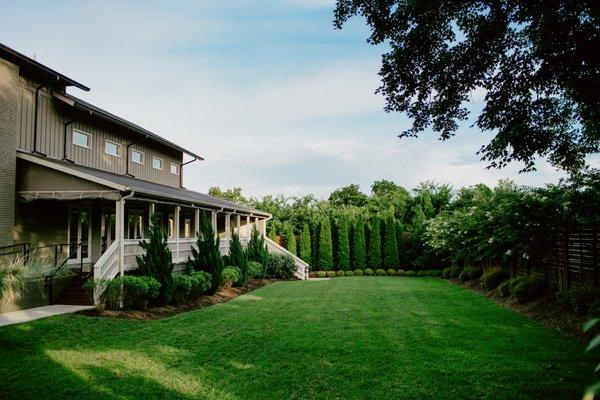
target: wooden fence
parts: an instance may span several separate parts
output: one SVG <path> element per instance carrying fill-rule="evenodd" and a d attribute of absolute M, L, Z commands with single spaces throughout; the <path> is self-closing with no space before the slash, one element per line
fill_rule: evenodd
<path fill-rule="evenodd" d="M 548 250 L 548 257 L 541 262 L 534 263 L 530 266 L 520 265 L 512 270 L 517 274 L 536 274 L 544 277 L 548 284 L 560 290 L 566 289 L 572 286 L 587 285 L 598 286 L 600 275 L 599 257 L 600 253 L 600 230 L 597 225 L 579 225 L 556 229 L 551 234 L 554 238 L 553 243 Z"/>

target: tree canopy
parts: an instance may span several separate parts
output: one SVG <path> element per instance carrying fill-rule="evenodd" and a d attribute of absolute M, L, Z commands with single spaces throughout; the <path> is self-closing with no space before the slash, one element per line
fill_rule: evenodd
<path fill-rule="evenodd" d="M 600 58 L 597 54 L 600 47 L 600 2 L 587 0 L 517 0 L 507 1 L 447 0 L 443 1 L 363 0 L 337 0 L 333 25 L 340 29 L 352 16 L 363 16 L 371 30 L 369 44 L 389 44 L 389 51 L 383 54 L 380 72 L 382 83 L 377 91 L 386 98 L 385 111 L 406 113 L 413 120 L 412 127 L 400 133 L 399 137 L 415 137 L 430 127 L 444 140 L 453 136 L 459 128 L 459 122 L 467 119 L 474 92 L 482 93 L 484 105 L 474 123 L 479 129 L 496 134 L 489 143 L 481 147 L 478 152 L 490 167 L 502 168 L 512 161 L 524 162 L 523 171 L 534 170 L 537 157 L 547 157 L 554 165 L 567 170 L 577 170 L 585 165 L 585 155 L 600 151 Z"/>

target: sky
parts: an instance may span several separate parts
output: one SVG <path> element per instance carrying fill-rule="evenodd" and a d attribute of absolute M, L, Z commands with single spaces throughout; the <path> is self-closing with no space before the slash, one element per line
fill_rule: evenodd
<path fill-rule="evenodd" d="M 458 187 L 482 182 L 494 186 L 499 179 L 511 179 L 522 185 L 541 185 L 556 181 L 564 175 L 542 160 L 537 163 L 538 172 L 518 174 L 523 165 L 513 164 L 502 170 L 487 169 L 475 152 L 493 136 L 471 127 L 476 114 L 463 124 L 453 139 L 441 143 L 434 132 L 426 131 L 417 139 L 398 139 L 397 134 L 411 125 L 410 120 L 401 114 L 384 113 L 384 99 L 375 93 L 380 81 L 377 74 L 384 48 L 366 44 L 369 32 L 363 20 L 355 17 L 341 30 L 333 29 L 334 1 L 323 0 L 191 1 L 152 2 L 148 1 L 0 1 L 0 41 L 90 87 L 90 93 L 70 88 L 70 93 L 140 125 L 206 158 L 184 167 L 184 186 L 201 192 L 218 185 L 222 188 L 241 187 L 246 195 L 283 194 L 289 196 L 312 194 L 324 199 L 336 188 L 356 182 L 368 194 L 373 181 L 386 178 L 410 189 L 426 179 Z M 482 94 L 474 92 L 469 109 L 481 109 Z"/>

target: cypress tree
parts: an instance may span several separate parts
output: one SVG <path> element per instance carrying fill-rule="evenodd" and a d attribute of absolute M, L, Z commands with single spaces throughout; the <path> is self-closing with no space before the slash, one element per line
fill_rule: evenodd
<path fill-rule="evenodd" d="M 339 221 L 338 226 L 337 232 L 338 236 L 337 256 L 338 264 L 338 269 L 346 271 L 350 269 L 350 251 L 349 234 L 348 223 L 346 217 L 342 216 Z"/>
<path fill-rule="evenodd" d="M 399 261 L 398 260 L 398 248 L 396 234 L 396 225 L 393 219 L 389 218 L 385 223 L 384 228 L 385 230 L 383 252 L 383 262 L 384 268 L 389 269 L 394 269 L 398 268 Z"/>
<path fill-rule="evenodd" d="M 309 264 L 311 261 L 311 243 L 310 230 L 308 224 L 305 223 L 303 226 L 300 237 L 300 258 Z"/>
<path fill-rule="evenodd" d="M 398 254 L 399 265 L 403 265 L 405 262 L 405 258 L 404 235 L 404 229 L 403 225 L 400 221 L 396 221 L 395 225 L 396 235 Z"/>
<path fill-rule="evenodd" d="M 271 224 L 270 228 L 269 226 L 268 237 L 268 238 L 276 242 L 277 242 L 276 231 L 274 224 Z"/>
<path fill-rule="evenodd" d="M 295 255 L 297 255 L 297 249 L 296 238 L 293 230 L 293 226 L 292 224 L 288 224 L 286 228 L 286 234 L 285 232 L 286 240 L 286 247 L 288 251 Z"/>
<path fill-rule="evenodd" d="M 381 259 L 381 242 L 380 238 L 381 234 L 380 229 L 380 222 L 378 217 L 374 217 L 371 222 L 369 228 L 370 236 L 368 252 L 368 262 L 369 268 L 374 269 L 374 270 L 380 268 L 382 264 Z"/>
<path fill-rule="evenodd" d="M 333 254 L 331 232 L 331 224 L 329 218 L 324 218 L 321 223 L 319 238 L 318 259 L 318 265 L 320 269 L 325 270 L 331 270 L 333 266 Z"/>
<path fill-rule="evenodd" d="M 240 269 L 240 276 L 239 285 L 244 286 L 248 280 L 248 260 L 247 255 L 243 248 L 238 234 L 234 233 L 231 238 L 231 241 L 229 249 L 229 262 Z"/>
<path fill-rule="evenodd" d="M 365 229 L 365 225 L 363 220 L 360 217 L 356 222 L 354 229 L 354 235 L 353 252 L 354 256 L 353 261 L 353 267 L 356 269 L 365 269 L 367 265 L 366 262 L 366 248 Z"/>
<path fill-rule="evenodd" d="M 220 252 L 220 238 L 215 233 L 210 222 L 204 212 L 201 215 L 199 235 L 197 242 L 197 250 L 192 246 L 192 256 L 188 261 L 188 266 L 196 270 L 201 270 L 210 273 L 211 277 L 211 282 L 210 293 L 213 294 L 218 291 L 222 283 L 222 273 L 224 266 L 223 258 Z"/>

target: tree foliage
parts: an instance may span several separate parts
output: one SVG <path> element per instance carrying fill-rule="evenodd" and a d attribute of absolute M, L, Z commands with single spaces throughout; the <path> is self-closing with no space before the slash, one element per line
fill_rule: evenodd
<path fill-rule="evenodd" d="M 367 267 L 366 252 L 365 225 L 363 218 L 358 218 L 354 226 L 353 233 L 353 244 L 352 242 L 353 255 L 352 266 L 356 269 L 363 269 Z"/>
<path fill-rule="evenodd" d="M 336 259 L 338 264 L 337 265 L 338 269 L 346 271 L 350 269 L 350 252 L 349 229 L 347 219 L 343 217 L 338 220 L 337 227 L 337 233 L 338 237 L 337 244 L 337 255 Z"/>
<path fill-rule="evenodd" d="M 254 226 L 252 230 L 250 239 L 247 246 L 246 252 L 248 261 L 251 262 L 256 262 L 260 263 L 263 267 L 262 273 L 259 277 L 265 277 L 269 254 L 266 246 L 264 237 L 261 235 L 256 226 Z"/>
<path fill-rule="evenodd" d="M 245 285 L 249 278 L 248 271 L 248 259 L 247 255 L 242 246 L 239 235 L 237 233 L 233 233 L 231 237 L 229 248 L 229 263 L 236 267 L 240 269 L 240 275 L 239 279 L 237 283 L 241 286 Z"/>
<path fill-rule="evenodd" d="M 151 214 L 151 224 L 148 230 L 148 240 L 140 241 L 140 245 L 144 253 L 140 256 L 136 256 L 136 261 L 141 274 L 155 278 L 160 284 L 160 291 L 157 300 L 160 304 L 170 304 L 173 294 L 173 279 L 172 274 L 174 267 L 172 260 L 172 254 L 167 243 L 167 233 L 162 227 L 156 214 Z"/>
<path fill-rule="evenodd" d="M 324 218 L 320 224 L 318 247 L 318 255 L 317 266 L 322 270 L 331 270 L 333 267 L 333 252 L 331 230 L 331 224 L 329 218 Z"/>
<path fill-rule="evenodd" d="M 359 185 L 355 184 L 350 184 L 350 185 L 337 189 L 330 194 L 329 201 L 332 205 L 337 206 L 355 206 L 360 207 L 366 204 L 368 198 L 365 194 L 360 191 Z"/>
<path fill-rule="evenodd" d="M 381 243 L 380 222 L 379 218 L 375 217 L 370 221 L 369 228 L 368 253 L 368 262 L 369 268 L 373 269 L 377 269 L 381 268 L 382 261 L 381 258 L 382 254 L 381 249 Z"/>
<path fill-rule="evenodd" d="M 224 263 L 220 251 L 220 238 L 216 235 L 210 222 L 205 213 L 201 213 L 200 228 L 196 244 L 197 250 L 192 246 L 192 254 L 190 259 L 188 259 L 188 267 L 198 271 L 204 271 L 210 273 L 211 277 L 211 282 L 210 293 L 215 293 L 220 288 L 222 281 L 222 272 L 224 267 Z"/>
<path fill-rule="evenodd" d="M 399 264 L 398 253 L 398 247 L 396 235 L 396 227 L 395 220 L 390 218 L 384 222 L 384 230 L 383 261 L 383 267 L 386 269 L 397 269 Z"/>
<path fill-rule="evenodd" d="M 295 255 L 297 255 L 297 248 L 296 237 L 295 235 L 293 226 L 289 223 L 287 226 L 285 238 L 286 240 L 286 247 L 288 251 Z"/>
<path fill-rule="evenodd" d="M 300 239 L 300 253 L 299 255 L 301 259 L 308 263 L 312 262 L 311 261 L 311 243 L 310 230 L 308 224 L 305 223 L 302 228 Z"/>
<path fill-rule="evenodd" d="M 388 43 L 390 50 L 383 55 L 380 73 L 382 83 L 378 90 L 386 99 L 385 111 L 406 113 L 413 121 L 412 127 L 402 132 L 399 137 L 414 137 L 430 127 L 445 141 L 456 133 L 460 122 L 467 119 L 470 111 L 468 105 L 477 92 L 483 93 L 483 107 L 474 124 L 483 131 L 494 132 L 493 140 L 479 150 L 479 154 L 494 167 L 503 167 L 512 160 L 524 163 L 524 170 L 534 170 L 536 157 L 547 157 L 554 165 L 571 170 L 582 168 L 586 154 L 598 152 L 600 145 L 600 59 L 597 54 L 600 43 L 600 2 L 581 0 L 534 1 L 526 0 L 504 1 L 449 0 L 433 2 L 392 0 L 375 2 L 368 0 L 338 0 L 333 24 L 339 29 L 353 16 L 363 16 L 371 30 L 368 42 L 375 45 Z"/>

